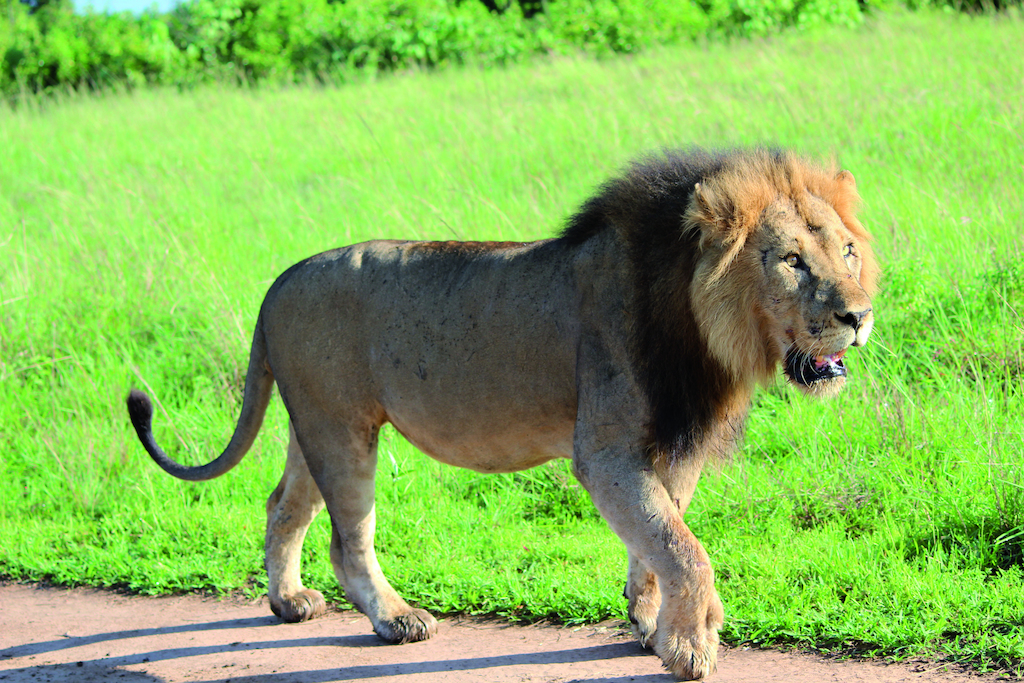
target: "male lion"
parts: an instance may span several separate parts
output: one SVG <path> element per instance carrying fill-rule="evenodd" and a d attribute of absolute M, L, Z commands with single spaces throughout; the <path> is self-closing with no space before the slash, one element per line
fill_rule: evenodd
<path fill-rule="evenodd" d="M 723 613 L 708 555 L 683 520 L 704 463 L 729 452 L 739 438 L 755 385 L 770 381 L 780 363 L 790 381 L 809 395 L 834 396 L 846 382 L 845 351 L 868 340 L 877 270 L 867 233 L 852 213 L 858 198 L 852 174 L 816 166 L 784 152 L 762 149 L 713 153 L 697 150 L 669 151 L 637 162 L 585 204 L 558 238 L 529 243 L 369 242 L 319 254 L 288 269 L 269 289 L 256 322 L 240 418 L 226 450 L 206 466 L 187 467 L 170 460 L 153 439 L 149 397 L 133 389 L 128 398 L 128 412 L 146 450 L 165 471 L 184 480 L 204 480 L 224 474 L 239 462 L 255 439 L 276 381 L 290 417 L 290 440 L 284 476 L 267 502 L 266 562 L 272 610 L 286 621 L 302 621 L 324 612 L 324 598 L 300 583 L 300 551 L 308 526 L 325 503 L 332 522 L 331 562 L 349 600 L 370 619 L 377 634 L 394 643 L 426 640 L 437 631 L 433 616 L 406 603 L 387 582 L 374 553 L 374 479 L 379 428 L 388 421 L 420 450 L 443 462 L 485 472 L 514 472 L 559 457 L 572 458 L 575 474 L 628 551 L 627 611 L 642 645 L 652 645 L 670 671 L 681 679 L 701 679 L 714 671 Z"/>

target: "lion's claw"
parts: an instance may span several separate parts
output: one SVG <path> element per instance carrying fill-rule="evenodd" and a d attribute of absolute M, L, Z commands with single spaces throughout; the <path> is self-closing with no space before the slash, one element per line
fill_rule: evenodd
<path fill-rule="evenodd" d="M 653 649 L 656 635 L 656 620 L 645 619 L 643 623 L 635 619 L 631 619 L 631 629 L 632 633 L 642 647 L 646 649 Z"/>

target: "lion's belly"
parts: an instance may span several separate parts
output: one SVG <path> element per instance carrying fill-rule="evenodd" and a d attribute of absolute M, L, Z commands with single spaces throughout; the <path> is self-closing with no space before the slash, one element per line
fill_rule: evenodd
<path fill-rule="evenodd" d="M 558 457 L 572 457 L 573 424 L 570 420 L 559 424 L 532 424 L 520 422 L 491 429 L 476 429 L 460 431 L 442 429 L 444 425 L 437 422 L 421 423 L 406 422 L 400 417 L 392 417 L 391 421 L 399 432 L 421 451 L 444 463 L 487 473 L 518 471 L 536 466 Z"/>
<path fill-rule="evenodd" d="M 418 448 L 442 462 L 485 472 L 515 471 L 535 466 L 553 458 L 571 456 L 576 409 L 574 353 L 543 324 L 534 329 L 493 339 L 468 340 L 458 335 L 444 335 L 435 330 L 425 336 L 412 333 L 402 335 L 407 341 L 400 344 L 394 335 L 382 335 L 381 344 L 370 348 L 370 365 L 378 399 L 392 424 Z"/>

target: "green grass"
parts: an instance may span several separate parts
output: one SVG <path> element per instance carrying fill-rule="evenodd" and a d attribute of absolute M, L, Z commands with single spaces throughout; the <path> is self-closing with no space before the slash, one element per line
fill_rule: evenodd
<path fill-rule="evenodd" d="M 705 476 L 687 518 L 712 555 L 726 609 L 725 640 L 891 656 L 942 656 L 978 667 L 1020 672 L 1024 666 L 1024 320 L 1024 58 L 1020 13 L 999 18 L 896 14 L 850 31 L 651 51 L 635 58 L 600 61 L 564 58 L 503 70 L 408 74 L 337 89 L 138 91 L 130 95 L 88 96 L 0 111 L 0 517 L 0 574 L 19 579 L 124 587 L 140 592 L 262 590 L 263 503 L 282 470 L 287 418 L 276 400 L 253 451 L 234 472 L 212 483 L 184 484 L 160 472 L 143 454 L 126 419 L 123 398 L 133 384 L 158 398 L 157 434 L 175 458 L 203 462 L 225 444 L 235 420 L 251 330 L 262 295 L 278 273 L 304 255 L 369 238 L 530 239 L 551 235 L 596 185 L 637 153 L 664 145 L 778 143 L 817 157 L 835 154 L 856 175 L 885 273 L 873 343 L 851 355 L 850 389 L 832 403 L 809 402 L 781 384 L 758 393 L 744 446 L 731 463 Z M 578 622 L 624 616 L 625 553 L 561 463 L 506 477 L 440 467 L 389 431 L 382 441 L 378 486 L 378 550 L 396 589 L 426 608 Z M 327 557 L 329 524 L 321 517 L 306 541 L 307 582 L 339 598 Z"/>

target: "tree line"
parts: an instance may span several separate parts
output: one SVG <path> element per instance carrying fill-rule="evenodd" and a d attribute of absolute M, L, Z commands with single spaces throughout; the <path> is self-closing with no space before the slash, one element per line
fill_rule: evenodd
<path fill-rule="evenodd" d="M 358 69 L 384 71 L 416 67 L 434 68 L 452 64 L 502 65 L 540 54 L 583 52 L 599 54 L 636 52 L 649 45 L 716 37 L 765 35 L 785 28 L 835 24 L 855 26 L 869 13 L 896 2 L 911 6 L 955 3 L 958 10 L 998 9 L 1006 1 L 1019 5 L 1022 0 L 187 0 L 166 14 L 152 9 L 139 14 L 75 11 L 69 0 L 0 0 L 0 94 L 9 96 L 63 87 L 92 88 L 162 84 L 185 86 L 209 80 L 344 80 Z"/>

